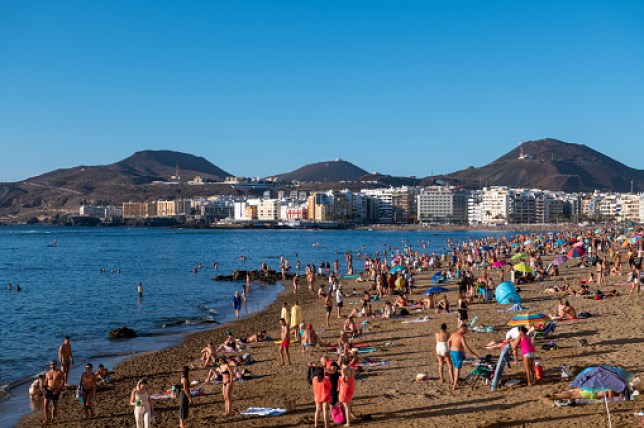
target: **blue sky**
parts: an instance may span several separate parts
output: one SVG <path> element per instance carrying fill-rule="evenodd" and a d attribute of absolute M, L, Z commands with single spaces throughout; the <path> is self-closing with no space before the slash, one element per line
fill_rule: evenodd
<path fill-rule="evenodd" d="M 341 157 L 367 169 L 391 174 L 425 176 L 488 163 L 526 140 L 549 137 L 587 145 L 635 168 L 644 168 L 641 150 L 644 137 L 644 3 L 637 1 L 380 1 L 61 1 L 0 1 L 0 181 L 18 180 L 60 167 L 113 163 L 141 149 L 171 149 L 203 156 L 224 169 L 237 175 L 264 176 L 292 170 L 304 164 Z"/>

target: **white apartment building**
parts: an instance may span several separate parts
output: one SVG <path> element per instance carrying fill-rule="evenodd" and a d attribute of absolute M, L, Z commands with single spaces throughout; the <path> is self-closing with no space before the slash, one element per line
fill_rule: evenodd
<path fill-rule="evenodd" d="M 493 186 L 493 187 L 484 187 L 481 205 L 482 215 L 482 222 L 485 224 L 506 224 L 512 212 L 512 195 L 510 190 L 506 187 Z"/>
<path fill-rule="evenodd" d="M 457 190 L 446 187 L 432 186 L 423 190 L 417 197 L 417 207 L 416 209 L 419 221 L 464 223 L 468 221 L 468 193 L 461 190 Z"/>
<path fill-rule="evenodd" d="M 481 224 L 483 221 L 482 203 L 483 191 L 479 190 L 474 190 L 468 195 L 467 204 L 467 213 L 468 223 L 473 225 L 477 224 Z"/>

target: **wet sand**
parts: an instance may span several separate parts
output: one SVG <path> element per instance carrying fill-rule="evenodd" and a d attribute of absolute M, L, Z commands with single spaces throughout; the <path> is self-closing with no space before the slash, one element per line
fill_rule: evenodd
<path fill-rule="evenodd" d="M 491 392 L 488 385 L 480 384 L 473 390 L 470 384 L 456 391 L 438 383 L 434 333 L 443 321 L 452 332 L 458 323 L 456 314 L 436 314 L 432 311 L 413 312 L 407 319 L 430 315 L 430 322 L 403 324 L 403 319 L 369 319 L 366 333 L 357 340 L 378 348 L 368 357 L 389 362 L 387 366 L 369 368 L 364 380 L 356 382 L 354 412 L 358 415 L 371 415 L 372 421 L 356 420 L 355 426 L 392 427 L 508 427 L 521 426 L 552 427 L 562 423 L 569 427 L 607 426 L 606 410 L 603 404 L 557 408 L 544 395 L 568 388 L 568 380 L 562 380 L 558 366 L 565 364 L 583 367 L 600 364 L 618 365 L 640 375 L 644 367 L 644 338 L 642 300 L 627 298 L 629 287 L 608 287 L 604 290 L 616 289 L 623 295 L 598 301 L 569 296 L 570 303 L 580 312 L 591 312 L 592 319 L 558 323 L 555 339 L 559 348 L 551 351 L 540 350 L 543 342 L 536 342 L 538 359 L 545 368 L 545 378 L 532 387 L 526 387 L 522 361 L 508 371 L 510 379 L 521 379 L 523 384 L 513 387 L 501 386 L 497 392 Z M 60 415 L 53 426 L 134 427 L 133 411 L 128 402 L 130 393 L 139 378 L 148 377 L 151 393 L 166 390 L 179 381 L 181 366 L 194 362 L 200 349 L 209 341 L 219 344 L 225 339 L 225 330 L 231 330 L 238 338 L 266 328 L 273 338 L 279 337 L 278 320 L 282 303 L 300 300 L 304 320 L 313 324 L 324 341 L 336 341 L 343 321 L 337 318 L 334 306 L 331 329 L 324 329 L 323 301 L 311 295 L 302 284 L 296 297 L 288 287 L 275 303 L 262 312 L 208 331 L 191 334 L 177 347 L 134 357 L 118 365 L 113 382 L 100 388 L 97 395 L 96 416 L 90 422 L 84 419 L 81 406 L 70 393 L 60 401 Z M 188 426 L 273 427 L 313 426 L 313 393 L 306 380 L 306 362 L 318 360 L 324 353 L 318 347 L 313 358 L 305 358 L 298 343 L 291 346 L 292 366 L 280 367 L 277 360 L 278 346 L 271 342 L 251 345 L 251 352 L 255 362 L 247 367 L 255 378 L 234 384 L 233 407 L 237 412 L 250 407 L 284 407 L 284 400 L 296 400 L 296 410 L 279 417 L 246 416 L 235 414 L 225 417 L 220 385 L 215 384 L 205 386 L 206 395 L 193 399 Z M 507 329 L 504 325 L 515 312 L 499 312 L 503 307 L 495 303 L 475 303 L 470 306 L 469 317 L 479 316 L 478 325 L 493 325 L 498 328 L 492 333 L 469 332 L 466 336 L 471 347 L 480 355 L 499 353 L 482 348 L 490 340 L 503 338 Z M 571 267 L 575 262 L 570 260 L 553 281 L 522 286 L 525 307 L 545 313 L 554 313 L 557 295 L 543 293 L 543 289 L 567 277 L 570 284 L 588 275 L 589 270 Z M 638 422 L 633 413 L 643 410 L 642 400 L 638 396 L 635 401 L 610 403 L 613 427 L 637 426 Z M 178 399 L 155 401 L 158 427 L 178 427 Z M 429 285 L 430 272 L 418 275 L 415 301 Z M 345 293 L 354 288 L 360 293 L 370 284 L 341 279 Z M 42 426 L 42 414 L 25 416 L 20 427 Z M 359 297 L 345 298 L 344 316 L 353 308 Z M 453 305 L 457 300 L 456 285 L 449 285 L 448 298 Z M 191 371 L 191 379 L 205 379 L 206 370 Z M 414 382 L 417 373 L 427 373 L 431 377 L 428 381 Z M 625 283 L 625 277 L 609 277 L 609 284 Z M 588 340 L 587 347 L 578 347 L 576 338 Z M 384 309 L 383 302 L 374 304 L 374 309 Z M 462 377 L 474 367 L 464 366 Z M 326 283 L 326 278 L 318 277 L 318 284 Z"/>

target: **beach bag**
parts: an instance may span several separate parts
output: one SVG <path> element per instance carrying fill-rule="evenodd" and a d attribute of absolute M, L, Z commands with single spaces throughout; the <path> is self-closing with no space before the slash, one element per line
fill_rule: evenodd
<path fill-rule="evenodd" d="M 341 404 L 338 405 L 332 408 L 332 415 L 334 423 L 338 424 L 342 424 L 345 423 L 345 417 L 342 406 Z"/>

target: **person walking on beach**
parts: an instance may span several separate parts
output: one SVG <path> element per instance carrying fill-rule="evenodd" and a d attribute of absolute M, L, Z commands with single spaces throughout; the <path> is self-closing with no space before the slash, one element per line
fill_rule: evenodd
<path fill-rule="evenodd" d="M 344 294 L 343 294 L 341 285 L 338 283 L 334 285 L 334 292 L 336 300 L 337 311 L 337 315 L 338 319 L 341 319 L 341 310 L 343 306 L 343 300 Z"/>
<path fill-rule="evenodd" d="M 154 418 L 154 408 L 149 393 L 146 379 L 140 379 L 137 384 L 135 389 L 132 392 L 130 398 L 130 405 L 134 407 L 135 424 L 137 428 L 150 428 Z"/>
<path fill-rule="evenodd" d="M 63 344 L 60 345 L 58 352 L 59 361 L 61 369 L 62 370 L 65 384 L 66 385 L 68 384 L 68 380 L 69 372 L 73 364 L 73 358 L 70 337 L 66 336 L 64 339 Z"/>
<path fill-rule="evenodd" d="M 44 390 L 44 404 L 43 408 L 44 414 L 44 424 L 46 425 L 54 421 L 57 414 L 58 400 L 61 392 L 65 384 L 64 375 L 62 371 L 57 369 L 57 364 L 55 360 L 52 360 L 50 364 L 50 370 L 45 375 L 43 392 Z M 51 418 L 50 420 L 48 412 L 50 402 L 52 403 Z"/>
<path fill-rule="evenodd" d="M 181 390 L 180 393 L 180 401 L 179 414 L 180 418 L 179 423 L 180 428 L 185 428 L 185 421 L 188 419 L 189 407 L 192 402 L 190 394 L 189 366 L 183 366 L 182 371 L 182 375 L 180 379 Z"/>
<path fill-rule="evenodd" d="M 233 307 L 235 311 L 236 319 L 239 319 L 239 314 L 241 306 L 241 298 L 239 294 L 239 292 L 235 292 L 234 296 L 233 297 Z"/>
<path fill-rule="evenodd" d="M 94 416 L 94 412 L 92 406 L 92 400 L 95 399 L 97 380 L 95 373 L 93 371 L 93 367 L 91 363 L 86 364 L 86 371 L 82 373 L 79 383 L 80 396 L 81 396 L 84 407 L 85 417 Z"/>
<path fill-rule="evenodd" d="M 218 370 L 222 378 L 222 393 L 224 400 L 225 406 L 225 410 L 224 415 L 226 416 L 231 414 L 232 410 L 232 397 L 234 377 L 234 373 L 227 361 L 226 357 L 219 357 L 218 361 L 219 365 Z"/>
<path fill-rule="evenodd" d="M 294 274 L 292 285 L 293 283 L 293 294 L 297 294 L 298 286 L 299 275 L 296 273 Z"/>
<path fill-rule="evenodd" d="M 452 333 L 448 340 L 448 345 L 450 348 L 450 356 L 453 366 L 453 373 L 452 377 L 453 381 L 453 390 L 458 389 L 458 385 L 460 373 L 460 370 L 465 359 L 466 351 L 473 355 L 474 357 L 478 358 L 478 356 L 468 345 L 464 336 L 467 333 L 468 329 L 467 325 L 463 324 L 458 328 L 456 332 Z"/>
<path fill-rule="evenodd" d="M 281 329 L 281 342 L 279 350 L 279 365 L 291 365 L 289 350 L 290 342 L 290 328 L 285 319 L 281 318 L 279 322 Z"/>
<path fill-rule="evenodd" d="M 435 333 L 436 345 L 436 354 L 438 363 L 438 367 L 440 384 L 444 384 L 444 367 L 447 363 L 450 381 L 453 385 L 453 367 L 449 352 L 448 340 L 450 335 L 447 331 L 447 324 L 442 323 L 439 331 Z"/>

